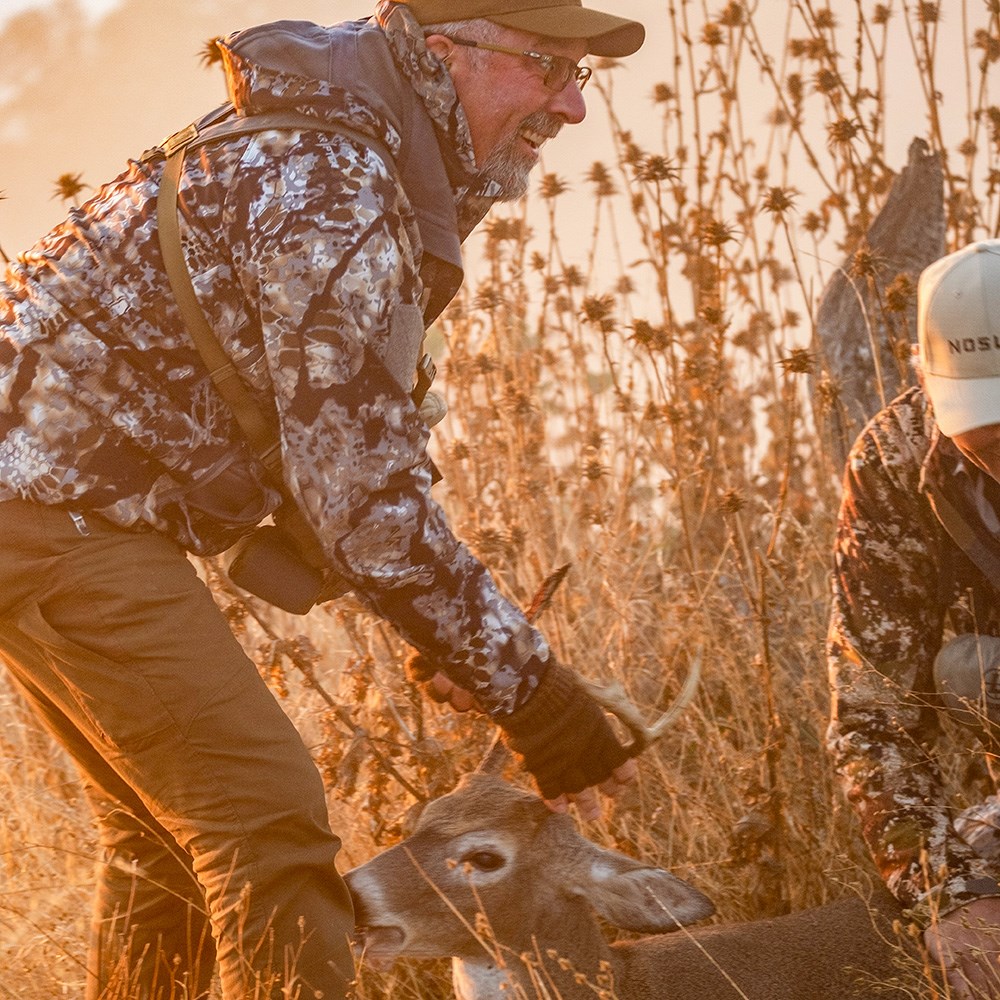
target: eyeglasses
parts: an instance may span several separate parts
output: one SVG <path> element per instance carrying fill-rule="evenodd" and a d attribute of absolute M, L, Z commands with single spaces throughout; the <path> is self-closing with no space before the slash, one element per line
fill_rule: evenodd
<path fill-rule="evenodd" d="M 548 89 L 560 93 L 572 79 L 581 91 L 592 76 L 592 68 L 585 66 L 580 66 L 568 57 L 533 51 L 522 51 L 462 38 L 449 38 L 453 42 L 459 45 L 523 57 L 533 60 L 543 70 L 543 83 Z"/>

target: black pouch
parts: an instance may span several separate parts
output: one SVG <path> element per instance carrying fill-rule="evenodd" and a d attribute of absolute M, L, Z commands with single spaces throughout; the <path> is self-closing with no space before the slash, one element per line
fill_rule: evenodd
<path fill-rule="evenodd" d="M 308 564 L 299 553 L 293 541 L 279 528 L 269 525 L 260 527 L 237 543 L 231 550 L 226 571 L 231 581 L 239 587 L 283 610 L 299 615 L 307 614 L 317 602 L 325 598 L 325 576 L 321 570 Z"/>

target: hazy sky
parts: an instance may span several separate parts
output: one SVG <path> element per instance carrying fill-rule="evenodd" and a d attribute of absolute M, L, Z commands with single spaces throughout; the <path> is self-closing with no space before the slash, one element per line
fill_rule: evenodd
<path fill-rule="evenodd" d="M 119 173 L 126 161 L 226 98 L 221 69 L 204 69 L 198 58 L 206 40 L 247 25 L 280 18 L 306 19 L 326 23 L 370 15 L 376 0 L 41 0 L 0 0 L 0 189 L 7 197 L 0 205 L 0 243 L 10 254 L 24 249 L 64 216 L 64 208 L 53 196 L 55 178 L 65 173 L 81 173 L 85 182 L 97 186 Z M 546 153 L 547 169 L 567 170 L 578 179 L 606 141 L 607 127 L 598 109 L 582 126 L 568 130 Z M 665 70 L 663 38 L 651 27 L 651 42 L 620 74 L 641 117 L 653 118 L 647 95 Z M 608 0 L 606 6 L 652 24 L 663 21 L 661 0 Z"/>
<path fill-rule="evenodd" d="M 202 67 L 199 57 L 206 40 L 248 25 L 281 18 L 296 18 L 328 23 L 370 15 L 376 0 L 0 0 L 0 193 L 0 243 L 10 255 L 24 249 L 64 217 L 65 208 L 54 195 L 56 178 L 65 173 L 80 174 L 84 182 L 95 187 L 119 174 L 126 162 L 226 98 L 221 69 Z M 671 5 L 661 0 L 603 0 L 603 6 L 647 24 L 647 44 L 614 73 L 617 112 L 625 127 L 634 131 L 653 152 L 662 152 L 660 117 L 650 98 L 655 83 L 671 78 L 673 57 L 667 12 L 672 7 L 688 10 L 696 20 L 702 4 Z M 890 92 L 887 155 L 890 164 L 901 169 L 911 137 L 927 134 L 926 113 L 913 72 L 913 58 L 897 2 L 885 68 Z M 557 172 L 586 193 L 583 175 L 592 162 L 610 155 L 607 121 L 596 95 L 590 92 L 589 120 L 568 130 L 546 149 L 543 169 Z M 744 126 L 763 148 L 767 142 L 764 122 L 776 102 L 772 87 L 747 58 L 740 95 Z M 940 83 L 946 88 L 945 126 L 961 132 L 965 113 L 964 52 L 954 46 L 938 64 L 954 67 Z M 779 65 L 788 5 L 777 0 L 758 0 L 753 17 Z M 856 4 L 851 0 L 830 0 L 831 7 L 844 10 L 846 54 L 851 51 Z M 945 4 L 944 32 L 961 30 L 956 4 Z M 584 204 L 583 211 L 565 210 L 568 225 L 582 225 L 592 210 Z M 823 144 L 825 120 L 813 124 Z M 712 13 L 723 7 L 723 0 L 705 4 Z"/>
<path fill-rule="evenodd" d="M 0 0 L 0 26 L 15 15 L 32 8 L 38 8 L 46 6 L 52 0 Z M 86 0 L 82 5 L 86 14 L 91 17 L 98 18 L 119 4 L 122 0 Z"/>

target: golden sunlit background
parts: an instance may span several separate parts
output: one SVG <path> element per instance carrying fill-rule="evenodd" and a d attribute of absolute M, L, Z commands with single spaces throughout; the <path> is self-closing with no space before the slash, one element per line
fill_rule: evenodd
<path fill-rule="evenodd" d="M 25 249 L 65 214 L 58 198 L 53 198 L 56 177 L 65 173 L 80 176 L 87 185 L 98 185 L 118 174 L 126 161 L 226 98 L 221 67 L 205 67 L 200 58 L 206 40 L 256 23 L 285 18 L 327 23 L 370 16 L 374 0 L 245 0 L 49 0 L 0 0 L 0 188 L 9 200 L 0 207 L 0 242 L 8 251 Z M 663 74 L 668 57 L 659 4 L 653 0 L 635 0 L 619 7 L 626 14 L 650 24 L 650 43 L 630 64 L 629 77 L 643 84 L 627 91 L 638 122 L 648 115 L 649 82 Z M 606 128 L 591 120 L 574 136 L 566 135 L 558 161 L 572 170 L 573 157 L 583 158 L 576 173 L 585 167 Z"/>
<path fill-rule="evenodd" d="M 205 41 L 249 25 L 288 17 L 325 23 L 370 16 L 371 0 L 173 0 L 0 0 L 0 189 L 8 200 L 0 208 L 0 242 L 10 253 L 26 249 L 65 214 L 54 181 L 66 173 L 93 187 L 117 175 L 127 160 L 226 98 L 220 67 L 205 67 L 201 57 Z M 646 24 L 646 46 L 614 73 L 621 121 L 640 138 L 652 143 L 660 133 L 661 115 L 653 100 L 654 85 L 674 79 L 677 31 L 697 37 L 702 25 L 726 4 L 665 3 L 660 0 L 622 0 L 607 7 Z M 882 69 L 893 110 L 886 122 L 886 155 L 892 168 L 902 168 L 910 138 L 926 130 L 926 109 L 921 105 L 913 53 L 899 22 L 891 45 L 886 47 Z M 546 153 L 548 166 L 578 185 L 594 157 L 610 148 L 607 119 L 598 104 L 585 124 L 567 131 Z M 796 3 L 756 3 L 754 17 L 761 40 L 780 72 L 785 35 L 794 29 Z M 753 67 L 748 67 L 742 101 L 748 133 L 761 130 L 776 103 L 773 86 Z M 950 66 L 962 66 L 960 35 L 977 4 L 953 0 L 942 23 Z M 957 80 L 943 117 L 952 139 L 963 135 L 968 108 Z M 837 0 L 831 8 L 844 16 L 879 4 Z M 768 155 L 762 130 L 757 155 Z M 897 23 L 903 13 L 897 0 Z"/>

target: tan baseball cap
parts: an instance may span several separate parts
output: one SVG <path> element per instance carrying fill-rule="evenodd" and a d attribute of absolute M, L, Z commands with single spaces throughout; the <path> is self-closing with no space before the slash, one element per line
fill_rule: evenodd
<path fill-rule="evenodd" d="M 484 18 L 505 26 L 536 34 L 557 38 L 586 39 L 589 53 L 600 56 L 619 57 L 633 54 L 642 46 L 645 36 L 645 28 L 638 22 L 582 6 L 581 0 L 471 0 L 408 0 L 408 6 L 421 24 L 428 24 Z"/>
<path fill-rule="evenodd" d="M 918 334 L 920 361 L 926 391 L 931 401 L 937 422 L 943 434 L 952 436 L 1000 421 L 1000 240 L 988 240 L 971 244 L 938 260 L 923 271 L 918 283 Z"/>

